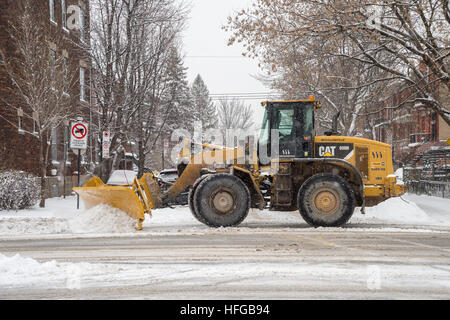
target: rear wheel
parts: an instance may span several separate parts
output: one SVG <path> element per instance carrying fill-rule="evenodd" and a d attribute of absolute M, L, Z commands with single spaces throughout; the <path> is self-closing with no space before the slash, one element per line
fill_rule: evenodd
<path fill-rule="evenodd" d="M 194 194 L 193 199 L 195 212 L 199 216 L 199 220 L 205 224 L 212 227 L 226 227 L 237 226 L 247 217 L 250 207 L 250 193 L 246 185 L 238 178 L 229 174 L 213 174 L 204 179 L 198 186 Z"/>
<path fill-rule="evenodd" d="M 297 200 L 300 213 L 306 222 L 310 225 L 316 227 L 337 227 L 346 223 L 352 217 L 355 207 L 355 199 L 354 192 L 346 181 L 342 177 L 326 174 L 318 174 L 307 180 L 302 186 L 299 191 Z"/>

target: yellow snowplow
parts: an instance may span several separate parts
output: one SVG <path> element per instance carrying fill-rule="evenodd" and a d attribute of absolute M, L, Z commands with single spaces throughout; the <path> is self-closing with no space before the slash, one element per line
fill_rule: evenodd
<path fill-rule="evenodd" d="M 230 148 L 202 143 L 200 153 L 191 152 L 190 143 L 184 147 L 179 157 L 179 178 L 167 191 L 162 192 L 154 174 L 146 174 L 140 179 L 135 178 L 132 184 L 117 186 L 106 185 L 96 176 L 80 188 L 74 188 L 86 204 L 87 208 L 101 204 L 108 204 L 125 212 L 138 221 L 139 230 L 146 214 L 151 214 L 152 209 L 160 208 L 168 200 L 173 199 L 189 188 L 189 208 L 194 217 L 199 221 L 211 227 L 227 227 L 239 225 L 246 217 L 250 208 L 298 211 L 304 220 L 312 226 L 334 227 L 343 225 L 350 219 L 356 207 L 361 207 L 364 214 L 364 207 L 375 205 L 389 198 L 404 195 L 404 187 L 397 182 L 393 168 L 391 146 L 380 142 L 361 138 L 339 136 L 337 132 L 337 115 L 334 120 L 333 129 L 324 136 L 314 136 L 314 110 L 322 106 L 312 98 L 307 100 L 272 102 L 264 102 L 265 116 L 257 148 L 251 148 L 248 143 L 245 147 Z"/>
<path fill-rule="evenodd" d="M 113 186 L 107 185 L 98 177 L 94 177 L 87 182 L 83 187 L 72 188 L 81 198 L 84 202 L 87 209 L 103 204 L 107 204 L 111 206 L 119 209 L 125 212 L 138 222 L 138 230 L 142 230 L 142 224 L 145 218 L 146 213 L 151 215 L 151 209 L 155 209 L 161 205 L 161 192 L 158 184 L 153 175 L 154 174 L 147 173 L 140 179 L 135 178 L 131 185 Z"/>

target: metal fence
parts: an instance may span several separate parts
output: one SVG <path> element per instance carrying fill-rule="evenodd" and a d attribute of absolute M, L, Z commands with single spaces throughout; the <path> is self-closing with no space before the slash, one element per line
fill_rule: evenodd
<path fill-rule="evenodd" d="M 405 188 L 407 192 L 421 195 L 438 196 L 436 197 L 450 198 L 450 182 L 431 181 L 427 180 L 420 180 L 416 181 L 412 180 L 410 181 L 405 181 Z"/>
<path fill-rule="evenodd" d="M 410 193 L 421 194 L 447 198 L 450 198 L 450 147 L 441 147 L 429 150 L 425 153 L 417 157 L 422 161 L 420 165 L 415 164 L 411 166 L 407 166 L 403 168 L 403 180 L 405 184 L 405 190 Z"/>

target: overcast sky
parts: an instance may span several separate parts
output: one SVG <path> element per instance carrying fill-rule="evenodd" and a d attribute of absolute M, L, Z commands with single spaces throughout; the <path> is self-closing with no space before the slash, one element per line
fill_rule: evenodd
<path fill-rule="evenodd" d="M 228 34 L 220 28 L 226 24 L 228 16 L 239 10 L 247 7 L 251 0 L 192 0 L 192 8 L 188 25 L 183 38 L 185 58 L 185 64 L 188 69 L 189 82 L 192 83 L 196 76 L 200 74 L 212 95 L 219 94 L 230 94 L 234 95 L 243 93 L 247 95 L 253 93 L 261 94 L 271 91 L 251 76 L 261 72 L 256 61 L 241 56 L 243 51 L 241 46 L 227 46 Z M 246 100 L 246 103 L 251 104 L 255 112 L 254 122 L 261 123 L 264 110 L 260 105 L 262 98 L 251 100 Z"/>

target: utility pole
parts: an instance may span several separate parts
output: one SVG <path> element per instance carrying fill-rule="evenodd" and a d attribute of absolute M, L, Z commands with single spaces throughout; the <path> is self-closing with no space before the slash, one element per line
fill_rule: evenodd
<path fill-rule="evenodd" d="M 162 170 L 166 169 L 165 168 L 165 159 L 164 150 L 165 152 L 164 147 L 164 138 L 165 137 L 161 136 L 161 142 L 162 158 Z"/>

